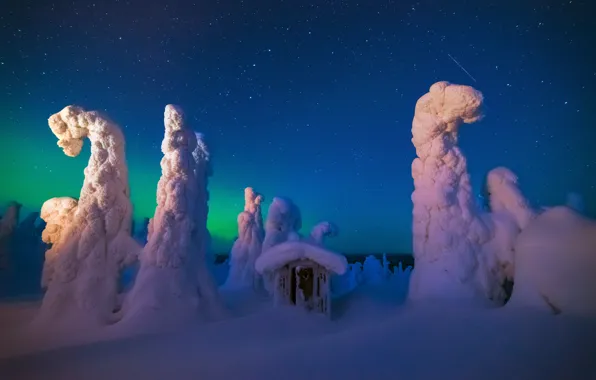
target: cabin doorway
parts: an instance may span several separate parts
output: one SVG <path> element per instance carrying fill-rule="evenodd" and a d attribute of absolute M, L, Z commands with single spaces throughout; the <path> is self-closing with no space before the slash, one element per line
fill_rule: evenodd
<path fill-rule="evenodd" d="M 290 276 L 290 300 L 292 304 L 304 303 L 308 304 L 312 301 L 314 294 L 314 271 L 313 267 L 305 267 L 297 266 L 292 268 Z"/>

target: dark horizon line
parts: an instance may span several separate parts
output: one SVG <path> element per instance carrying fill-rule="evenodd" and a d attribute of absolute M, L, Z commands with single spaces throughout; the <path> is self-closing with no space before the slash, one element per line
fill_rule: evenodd
<path fill-rule="evenodd" d="M 413 256 L 413 254 L 411 253 L 389 253 L 386 252 L 382 253 L 341 253 L 347 256 L 368 256 L 372 255 L 373 256 L 381 256 L 385 254 L 388 256 Z M 216 253 L 215 256 L 229 256 L 229 253 Z"/>

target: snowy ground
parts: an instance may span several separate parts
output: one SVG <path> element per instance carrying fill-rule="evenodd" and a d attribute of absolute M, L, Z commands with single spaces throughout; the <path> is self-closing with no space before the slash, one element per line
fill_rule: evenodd
<path fill-rule="evenodd" d="M 128 337 L 113 327 L 100 332 L 84 332 L 46 339 L 28 336 L 20 329 L 33 315 L 38 304 L 34 302 L 0 303 L 0 379 L 144 379 L 309 379 L 534 379 L 596 379 L 596 321 L 503 309 L 478 309 L 463 305 L 404 305 L 386 285 L 360 288 L 334 302 L 335 318 L 331 321 L 320 316 L 307 314 L 291 308 L 273 309 L 266 300 L 235 293 L 224 294 L 226 301 L 232 307 L 232 318 L 216 322 L 198 322 L 188 326 L 180 326 L 174 331 Z"/>

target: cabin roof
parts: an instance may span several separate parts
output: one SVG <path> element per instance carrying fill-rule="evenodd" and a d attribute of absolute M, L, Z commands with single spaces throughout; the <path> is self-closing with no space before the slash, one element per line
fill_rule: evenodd
<path fill-rule="evenodd" d="M 347 270 L 348 265 L 345 256 L 326 249 L 326 248 L 303 241 L 289 241 L 273 246 L 259 256 L 255 263 L 255 268 L 259 274 L 266 272 L 272 272 L 291 262 L 301 259 L 308 259 L 313 261 L 331 271 L 340 275 L 344 274 Z"/>

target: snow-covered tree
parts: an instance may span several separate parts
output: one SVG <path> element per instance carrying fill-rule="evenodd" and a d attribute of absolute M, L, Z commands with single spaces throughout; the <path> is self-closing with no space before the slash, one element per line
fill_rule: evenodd
<path fill-rule="evenodd" d="M 199 248 L 199 257 L 206 261 L 208 269 L 212 269 L 211 267 L 215 261 L 211 245 L 212 239 L 209 231 L 207 227 L 207 222 L 209 210 L 208 202 L 210 197 L 208 189 L 208 183 L 209 179 L 213 174 L 213 168 L 211 160 L 211 155 L 205 140 L 205 136 L 201 133 L 195 132 L 197 144 L 192 154 L 195 162 L 195 176 L 197 180 L 197 186 L 198 190 L 197 199 L 200 203 L 196 209 L 197 213 L 196 217 L 197 229 L 198 233 L 194 236 L 198 239 L 196 242 Z M 200 278 L 205 277 L 199 274 Z"/>
<path fill-rule="evenodd" d="M 79 199 L 71 221 L 62 230 L 61 235 L 65 240 L 56 249 L 51 276 L 36 323 L 62 325 L 66 327 L 104 325 L 115 321 L 113 312 L 117 305 L 117 292 L 120 268 L 127 262 L 135 260 L 139 250 L 130 233 L 132 209 L 126 162 L 124 137 L 119 127 L 107 118 L 94 111 L 87 111 L 75 106 L 69 106 L 49 118 L 49 125 L 65 154 L 74 157 L 81 153 L 84 138 L 89 138 L 91 145 L 91 153 Z"/>
<path fill-rule="evenodd" d="M 559 206 L 547 210 L 535 218 L 521 233 L 515 242 L 515 282 L 511 298 L 506 307 L 533 307 L 557 314 L 578 314 L 592 317 L 596 316 L 596 244 L 596 221 L 585 217 L 565 206 Z"/>
<path fill-rule="evenodd" d="M 157 208 L 149 226 L 148 241 L 140 256 L 140 268 L 133 287 L 125 302 L 124 309 L 125 319 L 137 321 L 144 319 L 154 323 L 170 322 L 174 323 L 196 316 L 200 300 L 211 301 L 216 297 L 217 291 L 209 273 L 206 269 L 205 257 L 200 257 L 201 243 L 205 236 L 204 221 L 197 223 L 198 215 L 206 215 L 206 211 L 196 209 L 204 206 L 203 199 L 199 200 L 199 182 L 196 176 L 196 164 L 193 154 L 197 141 L 195 133 L 186 127 L 182 111 L 176 106 L 168 105 L 164 111 L 165 135 L 161 147 L 164 155 L 161 161 L 162 175 L 157 186 Z"/>
<path fill-rule="evenodd" d="M 50 246 L 45 253 L 45 259 L 42 272 L 41 283 L 42 288 L 47 288 L 52 279 L 54 270 L 54 264 L 57 258 L 57 255 L 63 252 L 63 246 L 67 241 L 67 237 L 64 233 L 73 222 L 78 203 L 78 200 L 68 197 L 60 197 L 47 200 L 42 206 L 40 215 L 41 219 L 45 221 L 46 225 L 42 233 L 42 241 Z"/>
<path fill-rule="evenodd" d="M 19 220 L 19 216 L 21 205 L 16 202 L 11 202 L 6 209 L 0 220 L 0 269 L 4 269 L 8 267 L 11 253 L 10 254 L 10 249 L 12 237 Z"/>
<path fill-rule="evenodd" d="M 373 285 L 377 284 L 381 284 L 384 280 L 383 267 L 380 261 L 373 255 L 370 255 L 365 258 L 363 266 L 363 277 L 364 283 Z"/>
<path fill-rule="evenodd" d="M 518 178 L 512 171 L 503 167 L 498 167 L 489 172 L 485 186 L 488 199 L 489 211 L 480 214 L 480 219 L 489 228 L 490 236 L 488 241 L 483 243 L 479 258 L 480 266 L 477 278 L 485 290 L 487 297 L 499 303 L 504 302 L 508 295 L 502 285 L 507 280 L 512 281 L 513 277 L 515 261 L 514 248 L 515 241 L 522 229 L 526 227 L 535 216 L 534 212 L 518 187 Z"/>
<path fill-rule="evenodd" d="M 232 289 L 249 288 L 257 285 L 258 280 L 260 276 L 255 270 L 254 266 L 256 261 L 262 250 L 262 245 L 264 234 L 261 210 L 261 204 L 264 198 L 250 187 L 245 188 L 245 202 L 244 211 L 238 215 L 238 237 L 234 244 L 230 253 L 230 270 L 224 287 Z"/>
<path fill-rule="evenodd" d="M 302 225 L 300 210 L 290 199 L 281 197 L 274 197 L 269 208 L 265 225 L 265 236 L 262 249 L 264 251 L 289 239 L 295 239 L 294 235 L 298 233 Z"/>
<path fill-rule="evenodd" d="M 489 230 L 476 219 L 477 208 L 471 187 L 465 158 L 457 145 L 457 132 L 461 123 L 472 123 L 481 119 L 482 94 L 471 87 L 451 84 L 447 82 L 439 82 L 432 85 L 429 92 L 420 98 L 416 105 L 412 128 L 413 142 L 418 157 L 411 163 L 415 189 L 412 195 L 413 207 L 413 247 L 416 266 L 412 274 L 409 299 L 417 299 L 430 297 L 449 298 L 476 298 L 480 292 L 475 278 L 478 265 L 477 255 L 481 244 L 488 239 Z"/>
<path fill-rule="evenodd" d="M 473 123 L 482 117 L 481 109 L 483 98 L 479 92 L 468 86 L 453 85 L 446 82 L 439 82 L 430 87 L 430 91 L 418 100 L 412 127 L 413 141 L 418 156 L 411 165 L 415 188 L 412 198 L 414 204 L 413 219 L 414 251 L 416 266 L 412 273 L 409 298 L 452 298 L 491 299 L 500 303 L 506 298 L 501 283 L 511 274 L 513 257 L 512 250 L 514 239 L 535 215 L 517 187 L 517 177 L 506 168 L 497 168 L 489 173 L 486 189 L 491 213 L 484 212 L 472 194 L 466 160 L 457 145 L 457 132 L 461 123 Z"/>
<path fill-rule="evenodd" d="M 323 246 L 324 244 L 325 238 L 330 237 L 334 237 L 338 235 L 338 229 L 336 225 L 332 223 L 327 221 L 323 221 L 314 226 L 311 231 L 310 236 L 310 240 L 316 244 Z"/>
<path fill-rule="evenodd" d="M 297 206 L 288 198 L 278 197 L 274 197 L 268 211 L 267 218 L 265 224 L 265 235 L 262 247 L 263 253 L 274 246 L 291 240 L 294 241 L 302 239 L 298 232 L 302 225 L 301 213 Z M 268 292 L 272 292 L 273 274 L 267 273 L 262 276 L 263 286 Z"/>

